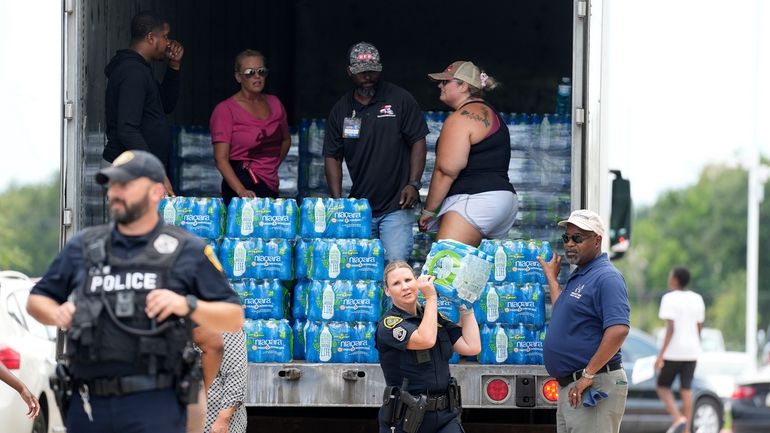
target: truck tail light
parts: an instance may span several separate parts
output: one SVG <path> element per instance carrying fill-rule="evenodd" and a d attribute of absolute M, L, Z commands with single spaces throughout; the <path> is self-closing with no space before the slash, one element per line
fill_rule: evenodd
<path fill-rule="evenodd" d="M 543 384 L 543 394 L 546 399 L 551 402 L 558 402 L 558 382 L 554 379 L 550 379 Z"/>
<path fill-rule="evenodd" d="M 502 402 L 506 400 L 509 396 L 510 392 L 510 388 L 507 382 L 501 379 L 497 378 L 489 381 L 486 386 L 486 392 L 487 396 L 491 401 L 496 402 Z"/>
<path fill-rule="evenodd" d="M 2 346 L 4 347 L 0 347 L 0 361 L 4 366 L 10 370 L 19 369 L 20 367 L 20 354 L 14 350 L 7 346 Z"/>

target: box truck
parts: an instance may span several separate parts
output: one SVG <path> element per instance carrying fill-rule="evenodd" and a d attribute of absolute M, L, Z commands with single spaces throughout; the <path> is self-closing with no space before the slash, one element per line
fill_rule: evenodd
<path fill-rule="evenodd" d="M 82 228 L 107 221 L 104 189 L 93 181 L 93 175 L 104 163 L 100 157 L 105 144 L 105 66 L 116 50 L 128 47 L 131 17 L 141 10 L 153 10 L 169 19 L 172 37 L 184 45 L 181 97 L 169 119 L 176 135 L 172 174 L 181 194 L 217 194 L 217 184 L 191 180 L 204 171 L 215 171 L 204 129 L 214 106 L 237 90 L 232 71 L 234 55 L 249 47 L 265 53 L 270 71 L 266 92 L 277 95 L 286 106 L 290 125 L 297 126 L 297 141 L 306 141 L 303 119 L 324 119 L 336 100 L 352 86 L 346 72 L 348 48 L 362 39 L 378 46 L 384 67 L 381 77 L 410 91 L 426 113 L 434 135 L 440 112 L 447 110 L 438 99 L 438 88 L 425 74 L 442 70 L 454 60 L 472 60 L 504 85 L 487 98 L 506 117 L 512 136 L 511 181 L 521 197 L 520 211 L 510 236 L 551 240 L 556 251 L 563 250 L 555 222 L 573 209 L 585 207 L 609 212 L 609 177 L 599 121 L 601 2 L 583 0 L 518 0 L 487 2 L 393 0 L 385 2 L 286 0 L 135 0 L 63 0 L 62 243 Z M 299 361 L 285 364 L 250 364 L 247 397 L 250 419 L 260 419 L 261 426 L 287 431 L 300 419 L 357 418 L 373 421 L 385 384 L 379 364 L 310 364 Z M 463 389 L 464 416 L 469 423 L 483 418 L 485 424 L 530 426 L 531 431 L 555 430 L 555 384 L 542 365 L 486 365 L 466 360 L 450 367 Z M 318 195 L 318 173 L 308 169 L 319 157 L 295 145 L 282 173 L 282 196 Z M 203 156 L 190 160 L 191 146 L 198 146 Z M 188 138 L 201 130 L 202 144 Z M 155 71 L 160 79 L 165 66 L 158 64 Z M 430 178 L 430 165 L 424 178 Z"/>

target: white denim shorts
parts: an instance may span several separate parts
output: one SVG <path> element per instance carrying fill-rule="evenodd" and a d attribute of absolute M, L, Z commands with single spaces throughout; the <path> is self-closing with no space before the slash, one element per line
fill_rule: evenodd
<path fill-rule="evenodd" d="M 498 190 L 474 194 L 458 194 L 447 197 L 442 204 L 438 216 L 439 218 L 447 212 L 456 212 L 478 230 L 484 238 L 492 239 L 505 238 L 514 223 L 518 209 L 518 198 L 516 194 L 510 191 Z"/>

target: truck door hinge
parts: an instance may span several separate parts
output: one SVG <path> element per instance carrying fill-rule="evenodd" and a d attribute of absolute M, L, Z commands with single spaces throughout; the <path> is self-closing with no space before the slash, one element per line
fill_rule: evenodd
<path fill-rule="evenodd" d="M 64 111 L 63 115 L 64 119 L 71 120 L 73 119 L 74 111 L 74 104 L 71 102 L 66 102 L 64 105 Z"/>
<path fill-rule="evenodd" d="M 585 110 L 581 107 L 577 107 L 575 110 L 575 123 L 578 125 L 583 125 L 585 122 Z"/>
<path fill-rule="evenodd" d="M 65 0 L 64 3 L 64 13 L 68 14 L 68 15 L 73 13 L 74 11 L 74 4 L 75 0 Z"/>
<path fill-rule="evenodd" d="M 66 227 L 70 227 L 72 225 L 73 221 L 73 214 L 72 209 L 66 208 L 62 210 L 62 225 Z"/>
<path fill-rule="evenodd" d="M 577 2 L 577 17 L 580 18 L 585 18 L 587 14 L 587 10 L 588 6 L 587 5 L 587 1 L 583 0 Z"/>

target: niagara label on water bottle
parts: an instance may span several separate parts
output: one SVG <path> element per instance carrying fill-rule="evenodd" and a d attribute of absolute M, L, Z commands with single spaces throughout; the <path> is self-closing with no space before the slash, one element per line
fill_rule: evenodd
<path fill-rule="evenodd" d="M 494 285 L 490 284 L 486 299 L 487 305 L 487 322 L 492 323 L 496 322 L 499 317 L 499 297 L 495 288 Z"/>
<path fill-rule="evenodd" d="M 246 249 L 242 243 L 238 242 L 234 250 L 233 259 L 233 275 L 236 277 L 240 277 L 245 273 L 246 269 Z"/>
<path fill-rule="evenodd" d="M 332 355 L 332 336 L 326 323 L 324 323 L 320 334 L 319 341 L 319 358 L 321 362 L 327 362 L 331 359 Z"/>
<path fill-rule="evenodd" d="M 331 283 L 325 281 L 324 288 L 322 295 L 322 312 L 321 314 L 323 319 L 328 320 L 334 316 L 334 312 L 335 296 Z"/>
<path fill-rule="evenodd" d="M 243 200 L 243 206 L 241 212 L 241 228 L 240 233 L 244 236 L 250 235 L 254 230 L 254 211 L 249 200 Z"/>
<path fill-rule="evenodd" d="M 494 257 L 494 277 L 495 281 L 504 281 L 506 278 L 506 272 L 507 254 L 506 256 L 502 243 L 497 248 Z"/>
<path fill-rule="evenodd" d="M 329 250 L 329 265 L 328 269 L 329 273 L 329 278 L 336 278 L 339 276 L 341 269 L 340 265 L 341 259 L 341 253 L 338 247 L 336 242 L 333 242 Z"/>
<path fill-rule="evenodd" d="M 169 225 L 174 225 L 176 221 L 176 210 L 172 199 L 166 199 L 165 205 L 163 209 L 163 218 L 165 223 Z"/>
<path fill-rule="evenodd" d="M 325 207 L 323 203 L 323 199 L 318 198 L 314 207 L 314 231 L 317 233 L 324 233 L 326 230 L 326 211 Z"/>
<path fill-rule="evenodd" d="M 496 348 L 495 357 L 495 361 L 498 363 L 503 363 L 507 360 L 508 356 L 507 346 L 508 344 L 508 338 L 503 327 L 498 324 L 495 334 L 495 344 Z"/>

